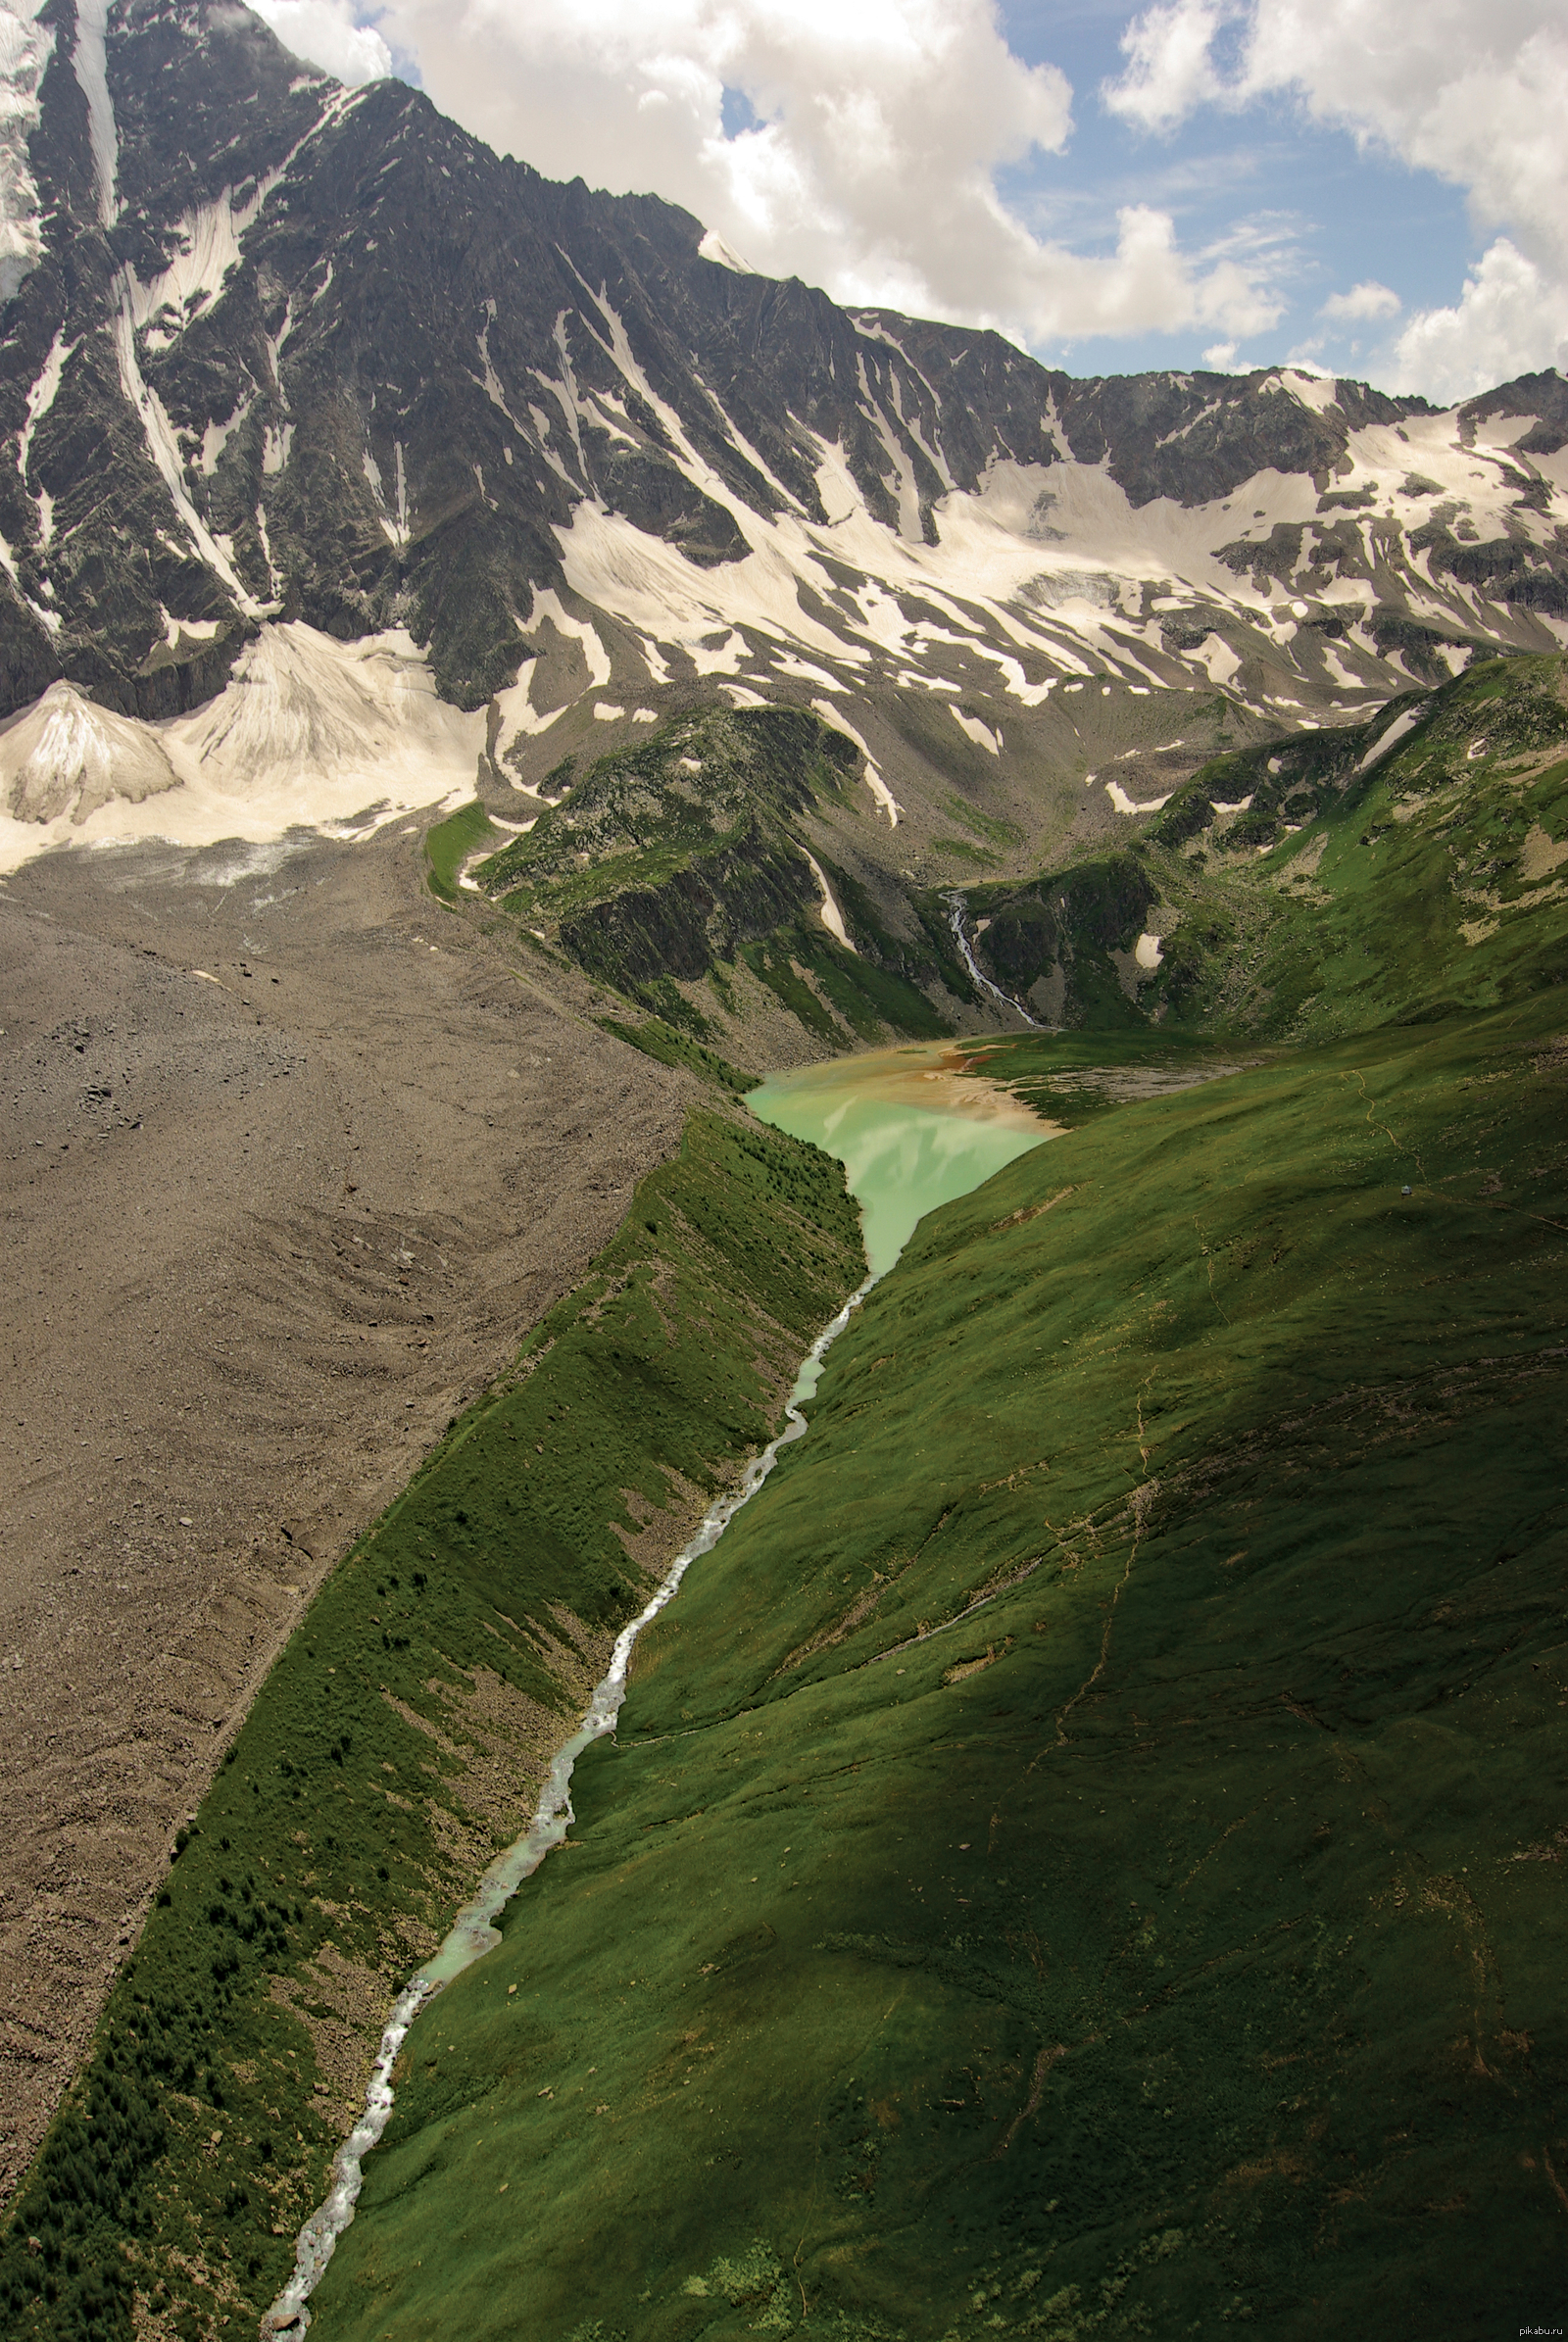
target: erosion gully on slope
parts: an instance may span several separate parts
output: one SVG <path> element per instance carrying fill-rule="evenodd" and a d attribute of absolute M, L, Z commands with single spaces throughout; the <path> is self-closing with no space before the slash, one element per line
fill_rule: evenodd
<path fill-rule="evenodd" d="M 362 2115 L 334 2162 L 332 2188 L 298 2236 L 294 2273 L 261 2322 L 262 2337 L 303 2337 L 312 2321 L 308 2304 L 355 2212 L 366 2157 L 381 2139 L 394 2109 L 393 2071 L 411 2028 L 426 2003 L 502 1940 L 495 1923 L 512 1897 L 564 1839 L 573 1820 L 569 1786 L 577 1759 L 588 1746 L 613 1732 L 625 1695 L 632 1649 L 641 1634 L 673 1599 L 690 1565 L 712 1550 L 729 1523 L 766 1480 L 782 1448 L 806 1435 L 804 1404 L 814 1394 L 829 1348 L 873 1285 L 890 1270 L 923 1213 L 975 1188 L 1020 1154 L 1058 1133 L 998 1090 L 959 1071 L 944 1046 L 879 1051 L 804 1070 L 754 1093 L 751 1102 L 761 1118 L 837 1155 L 861 1209 L 869 1274 L 812 1343 L 800 1368 L 785 1412 L 785 1427 L 748 1465 L 737 1488 L 716 1497 L 643 1611 L 621 1633 L 581 1723 L 556 1755 L 527 1830 L 490 1866 L 436 1953 L 418 1970 L 396 2001 L 381 2036 Z"/>

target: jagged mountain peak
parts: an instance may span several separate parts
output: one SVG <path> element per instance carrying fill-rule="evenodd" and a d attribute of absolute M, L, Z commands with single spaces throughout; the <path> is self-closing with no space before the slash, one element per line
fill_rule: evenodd
<path fill-rule="evenodd" d="M 1568 557 L 1556 508 L 1567 395 L 1559 375 L 1525 377 L 1452 413 L 1284 366 L 1238 377 L 1178 370 L 1074 380 L 994 335 L 862 308 L 713 259 L 700 220 L 656 197 L 610 197 L 496 155 L 395 80 L 349 92 L 301 65 L 235 0 L 50 0 L 35 27 L 50 53 L 17 68 L 35 112 L 9 229 L 16 287 L 0 325 L 0 711 L 22 709 L 62 677 L 130 720 L 170 722 L 213 696 L 259 629 L 302 624 L 342 643 L 408 628 L 446 700 L 488 714 L 488 771 L 502 775 L 599 715 L 670 691 L 819 703 L 864 741 L 894 799 L 947 786 L 949 751 L 1027 791 L 1066 772 L 1051 715 L 1085 677 L 1113 705 L 1217 695 L 1245 726 L 1343 718 L 1489 646 L 1554 649 L 1568 602 Z M 1153 795 L 1132 772 L 1095 791 L 1096 815 L 1118 821 Z M 1078 721 L 1066 767 L 1096 773 L 1100 735 Z M 1154 746 L 1185 734 L 1177 702 Z"/>
<path fill-rule="evenodd" d="M 1533 427 L 1512 442 L 1516 453 L 1529 456 L 1555 456 L 1568 442 L 1568 384 L 1559 368 L 1550 368 L 1526 374 L 1465 402 L 1458 412 L 1462 427 L 1473 431 L 1490 422 L 1515 416 L 1531 417 Z"/>

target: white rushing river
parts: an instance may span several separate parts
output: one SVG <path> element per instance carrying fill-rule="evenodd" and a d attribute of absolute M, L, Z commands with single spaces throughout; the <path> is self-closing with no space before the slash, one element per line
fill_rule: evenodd
<path fill-rule="evenodd" d="M 298 2342 L 311 2325 L 310 2300 L 356 2211 L 366 2156 L 378 2144 L 394 2108 L 392 2074 L 406 2037 L 425 2004 L 502 1939 L 494 1923 L 513 1896 L 564 1838 L 573 1821 L 569 1783 L 584 1748 L 612 1732 L 624 1700 L 631 1653 L 640 1634 L 673 1599 L 690 1565 L 714 1548 L 729 1523 L 766 1480 L 780 1451 L 808 1430 L 801 1406 L 816 1390 L 827 1351 L 872 1285 L 892 1267 L 920 1216 L 981 1184 L 1006 1163 L 1055 1133 L 1004 1092 L 971 1074 L 964 1055 L 946 1043 L 866 1053 L 780 1076 L 751 1095 L 748 1102 L 761 1118 L 821 1147 L 844 1162 L 848 1186 L 859 1201 L 870 1275 L 812 1343 L 800 1369 L 780 1434 L 748 1466 L 737 1488 L 716 1498 L 647 1605 L 615 1641 L 611 1664 L 576 1731 L 557 1754 L 526 1830 L 491 1865 L 436 1953 L 416 1973 L 394 2005 L 379 2043 L 363 2114 L 335 2159 L 330 2191 L 298 2236 L 294 2273 L 262 2321 L 261 2336 Z"/>
<path fill-rule="evenodd" d="M 586 1747 L 612 1732 L 625 1695 L 630 1655 L 640 1634 L 674 1597 L 690 1564 L 712 1550 L 732 1518 L 764 1483 L 782 1447 L 803 1437 L 808 1427 L 801 1405 L 814 1393 L 827 1350 L 876 1279 L 869 1275 L 813 1343 L 800 1367 L 780 1434 L 748 1465 L 738 1487 L 715 1499 L 644 1610 L 616 1638 L 609 1670 L 597 1686 L 581 1725 L 556 1755 L 527 1830 L 491 1865 L 435 1954 L 417 1971 L 397 2000 L 383 2029 L 362 2116 L 335 2159 L 330 2191 L 297 2237 L 295 2272 L 261 2322 L 263 2337 L 303 2337 L 312 2322 L 308 2303 L 354 2213 L 363 2180 L 364 2158 L 377 2145 L 393 2110 L 392 2071 L 410 2029 L 427 2001 L 502 1940 L 494 1922 L 520 1886 L 564 1838 L 573 1819 L 569 1788 L 576 1761 Z"/>

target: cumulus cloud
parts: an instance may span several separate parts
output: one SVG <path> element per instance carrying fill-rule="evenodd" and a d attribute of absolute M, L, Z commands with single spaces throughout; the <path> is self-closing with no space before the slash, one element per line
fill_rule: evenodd
<path fill-rule="evenodd" d="M 1085 255 L 1036 234 L 999 193 L 999 173 L 1036 152 L 1060 153 L 1072 133 L 1071 85 L 1054 65 L 1027 66 L 1008 51 L 993 0 L 380 0 L 374 37 L 415 58 L 433 101 L 476 134 L 548 173 L 621 192 L 654 190 L 689 209 L 764 273 L 803 276 L 848 304 L 883 305 L 999 328 L 1032 345 L 1195 325 L 1241 336 L 1278 317 L 1266 252 L 1184 253 L 1167 213 L 1135 203 L 1118 212 L 1113 248 Z M 305 7 L 346 24 L 333 0 L 265 0 L 270 21 Z"/>
<path fill-rule="evenodd" d="M 1348 292 L 1331 296 L 1320 308 L 1318 315 L 1329 321 L 1343 322 L 1377 320 L 1397 315 L 1402 306 L 1399 296 L 1390 288 L 1374 280 L 1367 280 L 1353 286 Z"/>
<path fill-rule="evenodd" d="M 392 57 L 383 36 L 372 25 L 357 24 L 351 0 L 250 0 L 254 10 L 292 53 L 353 87 L 387 75 L 392 70 Z"/>
<path fill-rule="evenodd" d="M 1110 110 L 1153 131 L 1171 129 L 1201 104 L 1225 97 L 1225 86 L 1215 67 L 1212 52 L 1215 38 L 1231 10 L 1207 0 L 1160 0 L 1131 24 L 1120 42 L 1129 63 L 1120 80 L 1107 86 L 1104 95 Z"/>
<path fill-rule="evenodd" d="M 1248 94 L 1295 89 L 1315 116 L 1377 140 L 1407 162 L 1466 188 L 1475 218 L 1486 225 L 1509 224 L 1561 262 L 1568 261 L 1568 157 L 1561 130 L 1568 112 L 1568 22 L 1558 0 L 1425 0 L 1419 8 L 1394 0 L 1256 0 L 1239 79 Z"/>
<path fill-rule="evenodd" d="M 1457 304 L 1421 313 L 1411 319 L 1396 345 L 1395 376 L 1443 402 L 1455 401 L 1499 382 L 1554 366 L 1568 369 L 1568 304 L 1560 283 L 1555 284 L 1507 238 L 1497 238 L 1468 276 Z"/>
<path fill-rule="evenodd" d="M 1454 306 L 1413 317 L 1394 347 L 1402 384 L 1446 396 L 1463 376 L 1467 388 L 1555 362 L 1568 332 L 1568 18 L 1557 0 L 1425 0 L 1416 8 L 1406 0 L 1155 0 L 1123 36 L 1126 70 L 1104 95 L 1111 108 L 1152 129 L 1169 129 L 1204 103 L 1241 107 L 1271 94 L 1291 94 L 1321 123 L 1340 127 L 1465 189 L 1473 219 L 1485 230 L 1500 230 Z M 1378 312 L 1336 310 L 1331 302 L 1325 317 L 1375 317 Z"/>
<path fill-rule="evenodd" d="M 1292 93 L 1322 122 L 1340 126 L 1467 189 L 1478 220 L 1532 230 L 1568 257 L 1568 155 L 1560 131 L 1568 105 L 1568 22 L 1557 0 L 1426 0 L 1416 9 L 1405 0 L 1156 0 L 1122 36 L 1127 70 L 1103 94 L 1112 110 L 1153 128 L 1170 128 L 1206 102 L 1242 107 L 1266 94 Z M 1223 35 L 1232 52 L 1228 71 L 1215 51 Z"/>

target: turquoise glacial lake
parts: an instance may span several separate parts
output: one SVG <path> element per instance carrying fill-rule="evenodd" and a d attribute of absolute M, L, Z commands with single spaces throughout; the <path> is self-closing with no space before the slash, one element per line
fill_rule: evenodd
<path fill-rule="evenodd" d="M 859 1202 L 867 1257 L 873 1277 L 887 1274 L 924 1214 L 977 1188 L 1016 1157 L 1059 1134 L 1059 1127 L 1038 1118 L 1005 1091 L 970 1071 L 971 1049 L 945 1041 L 872 1051 L 799 1068 L 770 1077 L 744 1101 L 760 1118 L 841 1160 L 850 1190 Z"/>

